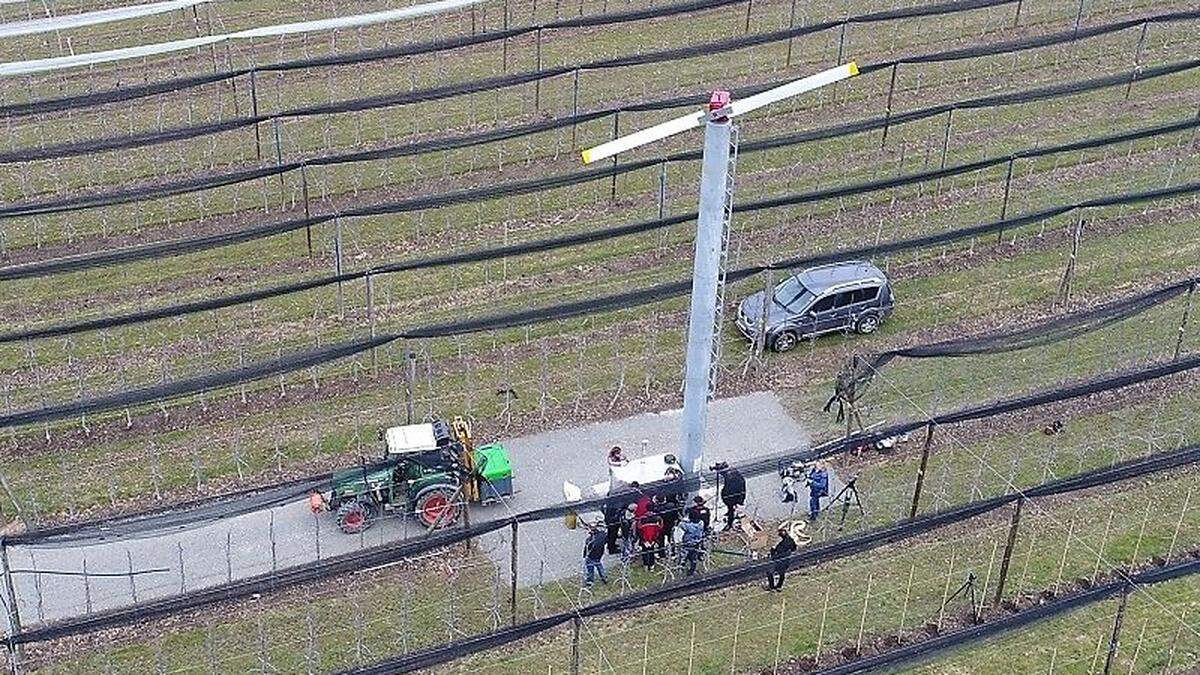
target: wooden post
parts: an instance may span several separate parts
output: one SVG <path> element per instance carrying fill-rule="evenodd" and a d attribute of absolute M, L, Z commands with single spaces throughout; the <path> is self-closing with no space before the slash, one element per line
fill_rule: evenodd
<path fill-rule="evenodd" d="M 1014 168 L 1015 157 L 1010 157 L 1007 163 L 1007 167 L 1002 204 L 999 220 L 1004 221 L 1007 215 L 1007 210 L 1009 202 L 1011 182 Z M 1003 228 L 999 228 L 997 235 L 997 246 L 1002 242 L 1003 232 Z"/>
<path fill-rule="evenodd" d="M 1018 26 L 1020 18 L 1023 0 L 1018 0 L 1016 4 L 1016 8 L 1013 25 L 1014 28 Z"/>
<path fill-rule="evenodd" d="M 835 63 L 841 65 L 844 53 L 844 44 L 848 23 L 843 20 L 840 30 L 838 51 Z"/>
<path fill-rule="evenodd" d="M 304 212 L 306 221 L 311 219 L 307 171 L 307 165 L 302 163 L 300 167 L 301 171 L 302 187 L 302 194 L 304 205 Z M 307 248 L 310 261 L 313 257 L 312 234 L 311 223 L 307 223 L 305 227 Z"/>
<path fill-rule="evenodd" d="M 340 217 L 335 217 L 334 265 L 335 271 L 335 275 L 339 277 L 342 275 L 342 229 Z M 337 283 L 337 301 L 339 317 L 344 317 L 343 291 L 341 279 Z"/>
<path fill-rule="evenodd" d="M 1020 518 L 1024 500 L 1023 496 L 1018 498 L 1014 506 L 1009 532 L 1004 551 L 996 589 L 992 604 L 995 608 L 1001 602 L 1010 566 L 1013 550 L 1015 546 Z"/>
<path fill-rule="evenodd" d="M 948 143 L 951 132 L 954 109 L 952 107 L 947 113 L 943 144 L 939 169 L 945 169 L 948 150 Z M 940 188 L 940 178 L 939 180 L 939 190 Z"/>
<path fill-rule="evenodd" d="M 1173 354 L 1173 361 L 1179 358 L 1181 351 L 1189 318 L 1193 298 L 1197 285 L 1194 280 L 1190 285 L 1186 295 L 1184 312 L 1183 312 L 1179 326 L 1176 343 Z"/>
<path fill-rule="evenodd" d="M 614 112 L 613 121 L 613 134 L 612 136 L 614 140 L 619 137 L 619 115 L 620 111 L 619 109 Z M 616 193 L 617 174 L 614 170 L 611 181 L 610 201 L 615 201 Z M 617 165 L 617 157 L 615 154 L 612 159 L 612 165 L 614 169 Z"/>
<path fill-rule="evenodd" d="M 412 424 L 414 416 L 414 386 L 416 374 L 416 354 L 410 349 L 406 353 L 407 361 L 407 365 L 405 377 L 406 413 L 406 424 Z"/>
<path fill-rule="evenodd" d="M 516 625 L 517 621 L 517 601 L 518 561 L 518 522 L 514 520 L 511 525 L 510 580 L 510 607 L 511 625 Z"/>
<path fill-rule="evenodd" d="M 250 89 L 252 100 L 252 116 L 255 120 L 254 124 L 254 128 L 256 147 L 256 158 L 260 163 L 262 159 L 261 136 L 258 121 L 259 113 L 257 97 L 256 76 L 256 70 L 251 69 L 250 74 Z"/>
<path fill-rule="evenodd" d="M 1144 45 L 1148 32 L 1148 22 L 1143 22 L 1133 61 L 1133 68 L 1131 72 L 1129 81 L 1125 90 L 1124 99 L 1128 101 L 1131 94 L 1131 88 L 1137 77 L 1140 67 L 1140 60 Z"/>
<path fill-rule="evenodd" d="M 787 49 L 787 53 L 785 63 L 785 68 L 790 68 L 793 52 L 794 35 L 788 38 Z M 793 29 L 795 24 L 796 4 L 796 0 L 791 0 L 791 5 L 790 9 L 789 22 L 788 26 L 789 30 Z"/>
<path fill-rule="evenodd" d="M 1058 304 L 1065 306 L 1069 303 L 1072 285 L 1083 227 L 1085 222 L 1081 212 L 1074 229 L 1069 256 L 1062 280 L 1061 279 L 1058 295 Z"/>
<path fill-rule="evenodd" d="M 748 0 L 746 10 L 744 26 L 744 34 L 748 34 L 750 25 L 752 9 L 753 9 L 753 0 Z"/>
<path fill-rule="evenodd" d="M 23 654 L 21 646 L 14 643 L 11 638 L 22 630 L 15 590 L 10 571 L 7 543 L 0 536 L 0 574 L 4 576 L 6 602 L 9 624 L 9 633 L 6 642 L 7 657 L 13 673 L 20 673 L 19 662 L 20 658 Z"/>
<path fill-rule="evenodd" d="M 536 31 L 536 44 L 535 48 L 536 58 L 536 72 L 540 74 L 542 66 L 542 43 L 541 39 L 542 33 L 542 28 L 538 27 Z M 540 91 L 541 79 L 540 76 L 535 80 L 535 94 L 534 98 L 535 106 L 535 113 L 540 112 Z"/>
<path fill-rule="evenodd" d="M 285 193 L 285 184 L 283 174 L 281 127 L 281 122 L 279 118 L 274 118 L 272 122 L 277 164 L 278 178 L 280 193 L 280 211 L 284 210 L 286 198 Z"/>
<path fill-rule="evenodd" d="M 579 70 L 578 68 L 573 71 L 572 115 L 573 120 L 572 125 L 572 149 L 577 149 L 577 129 L 578 123 L 577 119 L 579 111 Z"/>
<path fill-rule="evenodd" d="M 892 70 L 885 108 L 885 118 L 881 141 L 881 148 L 885 147 L 890 125 L 890 119 L 892 112 L 892 105 L 894 90 L 897 78 L 898 62 L 892 64 Z"/>
<path fill-rule="evenodd" d="M 579 675 L 580 671 L 580 641 L 581 619 L 577 614 L 573 619 L 571 659 L 571 675 Z"/>
<path fill-rule="evenodd" d="M 910 510 L 909 518 L 915 518 L 919 504 L 923 483 L 925 477 L 933 434 L 934 429 L 934 425 L 931 423 L 927 425 L 927 434 L 923 446 L 921 459 L 917 474 Z"/>
<path fill-rule="evenodd" d="M 1119 638 L 1122 627 L 1128 599 L 1132 584 L 1127 582 L 1123 587 L 1111 635 L 1103 673 L 1109 675 L 1119 644 Z"/>
<path fill-rule="evenodd" d="M 667 172 L 666 163 L 665 161 L 660 164 L 658 199 L 658 219 L 662 220 L 665 215 L 667 192 Z"/>
<path fill-rule="evenodd" d="M 376 327 L 374 311 L 374 301 L 373 276 L 369 271 L 365 276 L 366 308 L 368 317 L 369 329 L 369 336 L 373 341 L 376 336 Z M 378 371 L 377 354 L 376 347 L 372 345 L 371 352 L 371 357 L 372 373 L 376 375 Z"/>

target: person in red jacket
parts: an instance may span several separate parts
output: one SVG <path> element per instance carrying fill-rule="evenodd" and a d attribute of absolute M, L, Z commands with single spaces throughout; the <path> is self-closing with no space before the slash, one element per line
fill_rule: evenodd
<path fill-rule="evenodd" d="M 643 565 L 648 570 L 653 569 L 658 556 L 659 540 L 663 532 L 662 520 L 652 512 L 639 520 L 638 531 L 638 536 Z"/>

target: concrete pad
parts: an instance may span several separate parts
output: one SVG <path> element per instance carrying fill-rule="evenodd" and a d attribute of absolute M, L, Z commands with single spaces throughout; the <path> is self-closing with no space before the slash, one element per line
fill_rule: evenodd
<path fill-rule="evenodd" d="M 27 627 L 172 595 L 422 534 L 424 530 L 401 517 L 381 517 L 365 534 L 354 536 L 339 532 L 330 514 L 312 514 L 304 500 L 187 528 L 172 527 L 134 537 L 9 547 L 8 557 L 22 625 Z M 530 509 L 561 503 L 563 480 L 586 486 L 607 480 L 606 450 L 620 443 L 631 457 L 677 450 L 681 433 L 680 411 L 675 410 L 503 440 L 511 452 L 517 493 L 505 504 L 472 508 L 473 522 L 496 519 Z M 771 392 L 713 401 L 708 412 L 707 462 L 734 462 L 808 445 L 811 439 Z M 523 586 L 561 579 L 565 585 L 577 583 L 585 530 L 567 530 L 561 519 L 521 525 L 519 534 L 518 579 Z M 791 506 L 778 502 L 779 477 L 770 475 L 748 480 L 748 510 L 765 519 L 787 515 Z M 507 529 L 482 538 L 480 548 L 504 570 L 508 569 L 511 543 Z M 0 624 L 8 631 L 6 612 L 0 612 Z M 86 566 L 88 574 L 105 576 L 80 577 Z"/>

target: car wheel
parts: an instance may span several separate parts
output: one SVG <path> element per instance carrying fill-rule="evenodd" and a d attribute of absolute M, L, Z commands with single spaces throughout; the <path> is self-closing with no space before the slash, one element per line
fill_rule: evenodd
<path fill-rule="evenodd" d="M 874 315 L 866 315 L 859 318 L 856 322 L 854 327 L 856 332 L 863 335 L 871 334 L 878 329 L 880 322 L 878 317 Z"/>
<path fill-rule="evenodd" d="M 775 336 L 772 341 L 771 346 L 773 351 L 781 353 L 792 350 L 798 342 L 798 336 L 792 331 L 784 331 Z"/>

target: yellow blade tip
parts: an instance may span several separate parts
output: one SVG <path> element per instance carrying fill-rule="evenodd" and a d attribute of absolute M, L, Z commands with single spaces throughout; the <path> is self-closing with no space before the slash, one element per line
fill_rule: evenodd
<path fill-rule="evenodd" d="M 587 149 L 582 151 L 581 156 L 582 154 L 582 160 L 585 165 L 591 163 L 592 149 Z"/>
<path fill-rule="evenodd" d="M 859 69 L 855 61 L 852 61 L 848 64 L 849 68 L 849 72 L 851 76 L 855 76 L 859 75 Z"/>

